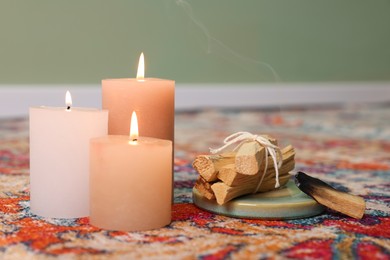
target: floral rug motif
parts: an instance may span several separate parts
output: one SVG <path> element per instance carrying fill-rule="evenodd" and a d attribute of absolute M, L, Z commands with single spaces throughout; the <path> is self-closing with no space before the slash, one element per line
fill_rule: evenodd
<path fill-rule="evenodd" d="M 175 139 L 175 201 L 172 214 L 172 223 L 164 228 L 143 232 L 119 232 L 102 230 L 90 225 L 88 218 L 68 219 L 45 219 L 31 213 L 29 207 L 29 168 L 28 119 L 0 119 L 0 259 L 50 259 L 54 258 L 75 259 L 265 259 L 352 259 L 390 259 L 390 104 L 369 105 L 311 108 L 232 110 L 206 110 L 177 113 Z M 230 218 L 203 211 L 192 204 L 192 188 L 197 175 L 190 165 L 197 154 L 206 153 L 210 147 L 219 147 L 225 137 L 237 131 L 246 131 L 258 134 L 269 134 L 277 138 L 281 146 L 292 144 L 296 150 L 296 169 L 306 172 L 329 183 L 336 188 L 362 196 L 367 202 L 364 219 L 356 220 L 329 210 L 318 216 L 296 220 L 258 220 Z"/>

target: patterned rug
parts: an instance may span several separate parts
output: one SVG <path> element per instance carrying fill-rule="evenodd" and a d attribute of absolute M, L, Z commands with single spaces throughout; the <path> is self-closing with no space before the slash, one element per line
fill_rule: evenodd
<path fill-rule="evenodd" d="M 363 106 L 254 110 L 207 110 L 177 114 L 176 122 L 175 183 L 175 201 L 172 214 L 172 222 L 168 227 L 146 232 L 116 232 L 101 230 L 89 225 L 88 218 L 72 219 L 44 219 L 32 214 L 29 208 L 29 176 L 28 119 L 0 119 L 0 259 L 48 259 L 60 257 L 66 259 L 228 259 L 340 259 L 390 259 L 390 104 L 377 105 Z M 218 147 L 225 137 L 237 131 L 247 131 L 260 134 L 269 134 L 277 138 L 282 146 L 292 144 L 296 149 L 296 170 L 301 170 L 325 181 L 339 189 L 363 196 L 367 204 L 366 213 L 362 220 L 356 220 L 329 210 L 320 215 L 306 219 L 282 221 L 238 219 L 217 215 L 201 210 L 192 204 L 191 190 L 197 175 L 190 165 L 196 154 L 206 153 L 209 147 Z"/>

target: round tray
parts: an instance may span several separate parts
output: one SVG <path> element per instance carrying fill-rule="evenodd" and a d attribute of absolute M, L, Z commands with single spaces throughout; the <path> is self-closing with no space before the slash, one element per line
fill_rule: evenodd
<path fill-rule="evenodd" d="M 324 211 L 324 207 L 316 202 L 316 201 L 298 189 L 294 182 L 290 180 L 285 187 L 272 191 L 239 197 L 222 205 L 217 204 L 216 200 L 208 200 L 199 193 L 197 189 L 193 188 L 193 203 L 200 208 L 213 213 L 232 217 L 258 219 L 296 219 L 309 217 L 320 214 Z"/>

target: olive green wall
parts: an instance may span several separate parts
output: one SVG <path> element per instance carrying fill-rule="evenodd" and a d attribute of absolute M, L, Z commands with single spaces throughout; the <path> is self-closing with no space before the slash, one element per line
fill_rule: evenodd
<path fill-rule="evenodd" d="M 145 52 L 147 76 L 175 79 L 178 83 L 191 82 L 268 82 L 278 80 L 284 82 L 355 81 L 390 80 L 390 0 L 367 1 L 363 0 L 173 0 L 120 0 L 0 0 L 0 84 L 51 83 L 99 83 L 102 78 L 117 77 L 135 77 L 138 57 L 141 51 Z"/>

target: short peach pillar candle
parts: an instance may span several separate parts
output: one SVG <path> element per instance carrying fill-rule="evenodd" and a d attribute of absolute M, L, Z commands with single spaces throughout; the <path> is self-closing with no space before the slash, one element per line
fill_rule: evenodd
<path fill-rule="evenodd" d="M 90 224 L 107 230 L 138 231 L 155 229 L 168 225 L 171 221 L 172 175 L 172 141 L 146 137 L 138 137 L 138 129 L 134 129 L 136 125 L 136 116 L 133 112 L 131 134 L 126 136 L 120 135 L 111 135 L 91 139 L 90 144 Z"/>
<path fill-rule="evenodd" d="M 170 140 L 174 141 L 174 113 L 175 83 L 173 80 L 169 80 L 154 78 L 144 78 L 144 61 L 143 54 L 141 54 L 137 74 L 137 78 L 128 78 L 106 79 L 102 80 L 102 104 L 103 108 L 109 110 L 109 124 L 108 129 L 110 135 L 128 135 L 129 131 L 130 117 L 133 110 L 137 113 L 139 124 L 143 127 L 142 135 L 144 136 Z"/>

